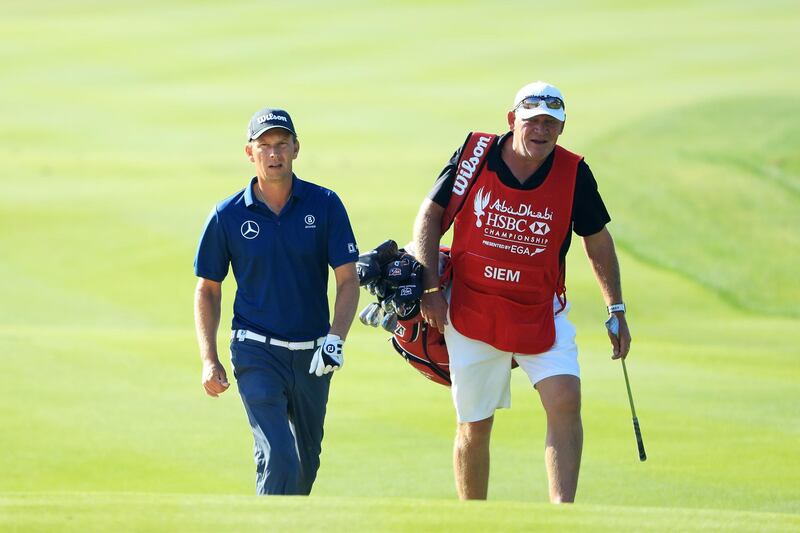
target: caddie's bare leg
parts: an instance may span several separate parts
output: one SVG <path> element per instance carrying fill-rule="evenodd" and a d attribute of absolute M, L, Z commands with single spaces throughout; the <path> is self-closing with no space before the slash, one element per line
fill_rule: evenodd
<path fill-rule="evenodd" d="M 580 381 L 577 377 L 569 375 L 560 375 L 547 378 L 539 382 L 536 387 L 540 394 L 540 398 L 547 415 L 547 431 L 545 453 L 545 461 L 549 482 L 549 494 L 551 503 L 569 503 L 574 502 L 577 486 L 582 451 L 583 433 L 580 412 L 581 401 Z"/>
<path fill-rule="evenodd" d="M 461 500 L 487 499 L 490 461 L 490 439 L 493 421 L 493 416 L 476 422 L 459 423 L 454 448 L 454 469 L 457 492 Z"/>

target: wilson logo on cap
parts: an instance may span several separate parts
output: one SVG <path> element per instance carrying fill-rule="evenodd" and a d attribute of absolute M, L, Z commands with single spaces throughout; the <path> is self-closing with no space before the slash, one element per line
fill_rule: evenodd
<path fill-rule="evenodd" d="M 287 118 L 283 116 L 277 115 L 270 113 L 270 114 L 258 117 L 257 121 L 260 125 L 268 121 L 273 120 L 277 120 L 285 122 L 288 122 Z"/>

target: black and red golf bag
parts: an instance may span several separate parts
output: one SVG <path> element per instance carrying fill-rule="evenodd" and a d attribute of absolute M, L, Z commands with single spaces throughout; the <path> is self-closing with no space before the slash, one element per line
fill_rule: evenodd
<path fill-rule="evenodd" d="M 444 337 L 436 328 L 432 328 L 422 319 L 421 314 L 417 314 L 413 319 L 405 320 L 398 320 L 391 342 L 396 351 L 413 367 L 426 377 L 435 382 L 447 386 L 451 385 L 449 369 L 449 356 Z"/>
<path fill-rule="evenodd" d="M 370 304 L 358 315 L 362 323 L 375 327 L 381 327 L 392 334 L 391 342 L 396 351 L 413 367 L 430 380 L 450 387 L 449 357 L 444 337 L 437 329 L 431 327 L 424 321 L 420 312 L 420 301 L 422 293 L 422 265 L 405 249 L 398 249 L 394 241 L 389 240 L 359 257 L 357 267 L 360 282 L 378 301 Z M 449 276 L 449 248 L 441 246 L 438 266 L 442 285 L 446 284 Z"/>

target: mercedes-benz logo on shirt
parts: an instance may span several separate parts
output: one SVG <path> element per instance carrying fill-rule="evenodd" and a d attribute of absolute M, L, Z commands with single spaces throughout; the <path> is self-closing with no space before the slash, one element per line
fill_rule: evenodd
<path fill-rule="evenodd" d="M 249 239 L 253 239 L 259 235 L 260 229 L 257 223 L 251 220 L 247 220 L 242 224 L 241 229 L 241 233 L 244 238 Z"/>

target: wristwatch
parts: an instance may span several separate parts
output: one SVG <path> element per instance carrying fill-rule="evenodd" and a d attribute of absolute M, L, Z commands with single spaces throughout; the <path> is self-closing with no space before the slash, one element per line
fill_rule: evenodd
<path fill-rule="evenodd" d="M 625 304 L 623 303 L 618 303 L 607 306 L 608 313 L 611 314 L 611 313 L 620 312 L 625 313 L 626 309 Z"/>

